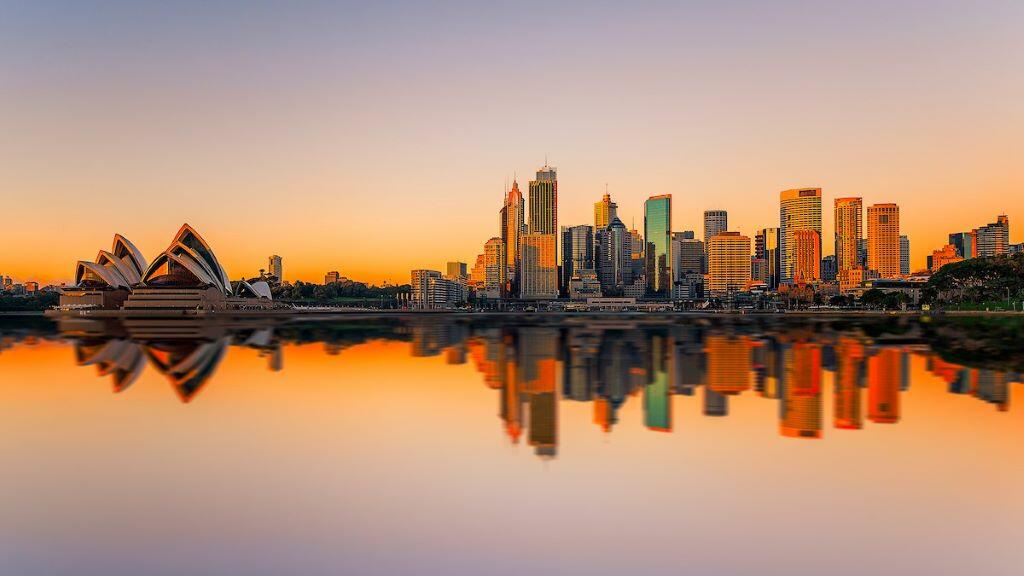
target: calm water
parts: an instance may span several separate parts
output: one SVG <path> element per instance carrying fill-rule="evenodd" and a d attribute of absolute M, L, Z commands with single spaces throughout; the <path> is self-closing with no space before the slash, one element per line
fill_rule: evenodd
<path fill-rule="evenodd" d="M 239 325 L 14 321 L 0 322 L 0 459 L 0 571 L 4 574 L 867 574 L 1021 574 L 1024 567 L 1024 410 L 1017 400 L 1022 388 L 1024 324 L 1005 321 L 764 322 L 718 320 L 659 322 L 615 318 L 534 323 L 419 318 L 408 320 Z"/>

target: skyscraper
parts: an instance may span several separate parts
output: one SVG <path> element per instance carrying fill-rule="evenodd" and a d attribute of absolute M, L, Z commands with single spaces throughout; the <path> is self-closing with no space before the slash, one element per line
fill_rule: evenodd
<path fill-rule="evenodd" d="M 799 229 L 792 232 L 792 239 L 791 246 L 793 247 L 794 261 L 793 275 L 792 279 L 793 283 L 804 282 L 808 283 L 818 281 L 820 277 L 821 257 L 820 251 L 821 241 L 819 233 L 813 230 L 805 229 Z"/>
<path fill-rule="evenodd" d="M 977 256 L 986 257 L 1000 255 L 1008 253 L 1009 249 L 1009 225 L 1008 216 L 1004 215 L 999 215 L 995 223 L 990 223 L 977 229 L 976 235 L 977 239 Z"/>
<path fill-rule="evenodd" d="M 446 274 L 444 278 L 455 281 L 464 281 L 467 277 L 467 264 L 463 262 L 458 262 L 450 261 L 446 263 Z"/>
<path fill-rule="evenodd" d="M 726 210 L 706 210 L 704 213 L 704 240 L 706 244 L 710 238 L 720 233 L 728 230 L 728 215 Z"/>
<path fill-rule="evenodd" d="M 484 244 L 484 285 L 485 297 L 493 299 L 500 298 L 503 288 L 507 280 L 507 265 L 504 252 L 505 246 L 500 237 L 493 237 Z"/>
<path fill-rule="evenodd" d="M 546 165 L 537 171 L 535 180 L 529 182 L 529 222 L 528 231 L 532 233 L 553 234 L 558 234 L 557 219 L 558 198 L 557 191 L 557 177 L 555 168 Z"/>
<path fill-rule="evenodd" d="M 954 233 L 949 235 L 949 244 L 954 246 L 957 255 L 964 259 L 976 258 L 978 254 L 977 247 L 977 230 L 969 232 Z"/>
<path fill-rule="evenodd" d="M 528 233 L 522 236 L 521 245 L 521 266 L 520 299 L 554 299 L 558 297 L 558 283 L 556 253 L 556 235 L 545 233 Z"/>
<path fill-rule="evenodd" d="M 765 282 L 770 290 L 774 290 L 778 288 L 781 272 L 779 228 L 765 228 L 758 231 L 755 236 L 755 258 L 764 260 L 767 271 Z"/>
<path fill-rule="evenodd" d="M 567 295 L 569 282 L 573 275 L 583 270 L 594 270 L 594 250 L 595 246 L 593 228 L 587 225 L 570 226 L 563 226 L 561 234 L 562 239 L 561 262 L 561 283 L 560 290 Z"/>
<path fill-rule="evenodd" d="M 619 218 L 615 217 L 605 229 L 597 232 L 597 245 L 598 249 L 597 260 L 598 274 L 603 295 L 608 296 L 621 295 L 624 286 L 633 281 L 632 269 L 631 238 L 629 232 Z"/>
<path fill-rule="evenodd" d="M 518 286 L 518 272 L 520 265 L 520 243 L 521 237 L 525 232 L 524 215 L 524 199 L 518 187 L 518 183 L 514 180 L 510 191 L 506 193 L 504 203 L 500 213 L 501 240 L 504 246 L 503 250 L 506 260 L 505 285 L 502 290 L 505 297 L 515 296 Z"/>
<path fill-rule="evenodd" d="M 712 296 L 725 297 L 731 292 L 744 290 L 750 279 L 751 268 L 750 264 L 751 244 L 749 237 L 743 236 L 738 232 L 722 232 L 710 238 L 708 242 L 708 289 Z"/>
<path fill-rule="evenodd" d="M 780 239 L 781 283 L 788 283 L 793 282 L 796 264 L 796 237 L 794 233 L 798 230 L 810 230 L 818 233 L 818 253 L 821 254 L 820 239 L 822 231 L 821 216 L 821 188 L 805 188 L 785 190 L 780 193 Z"/>
<path fill-rule="evenodd" d="M 899 208 L 896 204 L 888 203 L 869 206 L 867 210 L 868 222 L 868 268 L 878 273 L 880 278 L 892 278 L 900 276 Z"/>
<path fill-rule="evenodd" d="M 710 238 L 720 233 L 728 230 L 728 215 L 726 210 L 706 210 L 704 213 L 704 234 L 703 238 L 704 242 L 705 252 L 703 272 L 707 272 L 708 266 L 708 256 L 709 242 Z"/>
<path fill-rule="evenodd" d="M 649 295 L 666 298 L 671 296 L 672 275 L 671 270 L 671 194 L 648 197 L 645 203 L 644 226 L 644 235 L 646 243 L 645 255 L 647 264 L 646 269 Z"/>
<path fill-rule="evenodd" d="M 858 197 L 836 198 L 834 204 L 835 228 L 834 246 L 837 269 L 837 274 L 841 279 L 847 271 L 860 267 L 858 256 L 858 243 L 863 235 L 863 208 L 862 199 Z"/>
<path fill-rule="evenodd" d="M 595 230 L 600 230 L 606 228 L 611 221 L 617 217 L 617 204 L 612 201 L 610 195 L 606 192 L 603 196 L 600 202 L 595 203 L 594 208 L 594 224 Z"/>
<path fill-rule="evenodd" d="M 910 243 L 908 235 L 900 235 L 899 238 L 900 260 L 900 274 L 907 277 L 910 273 Z"/>
<path fill-rule="evenodd" d="M 283 281 L 283 268 L 282 257 L 278 255 L 273 255 L 268 258 L 268 267 L 270 275 L 275 276 L 278 282 Z"/>
<path fill-rule="evenodd" d="M 692 299 L 701 297 L 703 288 L 703 273 L 705 253 L 703 241 L 694 238 L 693 232 L 672 233 L 672 247 L 671 251 L 673 284 L 672 298 L 678 300 Z"/>

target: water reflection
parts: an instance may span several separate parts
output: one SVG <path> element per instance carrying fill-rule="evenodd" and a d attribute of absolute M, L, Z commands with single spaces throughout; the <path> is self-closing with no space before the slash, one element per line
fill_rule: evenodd
<path fill-rule="evenodd" d="M 268 370 L 283 370 L 286 345 L 321 342 L 327 355 L 336 355 L 348 347 L 373 340 L 407 340 L 412 357 L 442 356 L 449 365 L 472 364 L 495 395 L 502 431 L 512 443 L 526 442 L 540 458 L 556 457 L 559 443 L 559 401 L 590 403 L 593 423 L 603 433 L 613 433 L 626 402 L 641 403 L 644 427 L 654 432 L 671 433 L 676 425 L 673 396 L 690 397 L 678 401 L 698 403 L 705 418 L 729 417 L 732 398 L 749 394 L 777 403 L 779 435 L 796 439 L 822 439 L 827 429 L 860 430 L 867 422 L 894 425 L 901 420 L 901 395 L 911 389 L 910 362 L 913 355 L 923 356 L 928 370 L 946 382 L 950 394 L 969 395 L 1004 412 L 1010 405 L 1010 383 L 1021 382 L 1017 324 L 927 323 L 906 319 L 881 322 L 785 322 L 709 320 L 670 322 L 602 320 L 541 322 L 481 321 L 415 317 L 401 319 L 292 323 L 248 322 L 128 321 L 64 320 L 55 328 L 43 322 L 3 324 L 0 346 L 9 347 L 43 338 L 58 338 L 72 341 L 78 366 L 94 366 L 99 376 L 110 380 L 115 393 L 125 393 L 148 366 L 165 376 L 182 402 L 190 402 L 214 377 L 230 346 L 253 348 L 266 358 Z M 832 385 L 831 394 L 825 394 L 826 381 Z"/>

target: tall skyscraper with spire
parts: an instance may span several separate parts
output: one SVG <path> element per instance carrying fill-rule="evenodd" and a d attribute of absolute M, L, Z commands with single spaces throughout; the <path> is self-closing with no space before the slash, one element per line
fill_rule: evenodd
<path fill-rule="evenodd" d="M 528 231 L 533 234 L 558 234 L 557 221 L 558 198 L 557 189 L 557 176 L 555 168 L 545 165 L 537 171 L 535 180 L 529 182 L 529 222 Z"/>
<path fill-rule="evenodd" d="M 518 283 L 520 256 L 521 237 L 525 233 L 524 200 L 517 183 L 514 179 L 511 190 L 506 193 L 503 206 L 500 213 L 501 240 L 505 257 L 506 269 L 504 276 L 507 280 L 503 292 L 503 296 L 507 297 L 515 295 Z"/>
<path fill-rule="evenodd" d="M 610 194 L 606 192 L 601 201 L 594 204 L 594 224 L 595 230 L 600 230 L 606 228 L 617 216 L 617 204 L 611 200 Z"/>

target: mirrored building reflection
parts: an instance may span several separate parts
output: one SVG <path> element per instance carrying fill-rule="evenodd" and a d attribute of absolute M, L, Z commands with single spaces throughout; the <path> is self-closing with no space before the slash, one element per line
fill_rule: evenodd
<path fill-rule="evenodd" d="M 265 321 L 126 320 L 66 319 L 55 325 L 24 326 L 0 322 L 0 352 L 46 339 L 62 339 L 73 343 L 75 364 L 91 368 L 119 394 L 127 393 L 148 369 L 164 377 L 182 403 L 193 402 L 212 381 L 231 348 L 254 349 L 270 371 L 284 372 L 289 346 L 319 344 L 325 355 L 339 356 L 340 371 L 350 349 L 374 340 L 404 342 L 410 359 L 473 368 L 497 403 L 496 426 L 511 445 L 524 446 L 542 460 L 559 455 L 560 405 L 587 402 L 592 423 L 601 433 L 614 434 L 624 409 L 636 410 L 646 431 L 665 433 L 689 433 L 679 414 L 685 413 L 730 421 L 732 403 L 773 403 L 777 422 L 765 422 L 764 431 L 775 429 L 780 441 L 818 439 L 880 425 L 892 426 L 902 421 L 903 396 L 913 388 L 912 374 L 923 369 L 941 383 L 947 393 L 990 404 L 996 412 L 1009 411 L 1014 387 L 1022 381 L 1015 349 L 996 350 L 974 364 L 969 351 L 991 343 L 960 340 L 962 331 L 907 323 L 776 323 L 753 321 L 656 321 L 641 317 L 610 317 L 526 322 L 417 316 L 359 321 L 315 321 L 292 323 Z M 1001 365 L 982 361 L 998 353 L 1007 354 Z"/>

